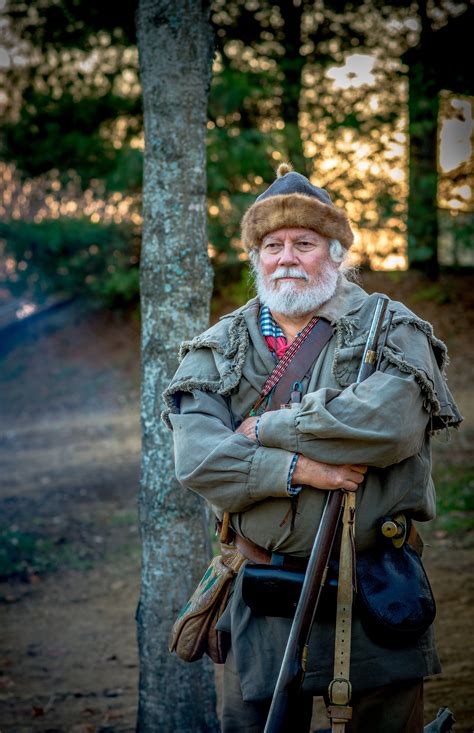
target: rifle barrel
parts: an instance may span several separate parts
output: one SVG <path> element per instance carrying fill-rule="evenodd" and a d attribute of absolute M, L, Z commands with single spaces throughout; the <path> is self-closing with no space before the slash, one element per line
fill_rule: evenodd
<path fill-rule="evenodd" d="M 326 572 L 341 514 L 343 497 L 343 490 L 329 491 L 312 549 L 299 601 L 296 610 L 265 727 L 264 733 L 291 733 L 291 710 L 302 684 L 305 672 L 303 660 L 304 650 L 308 643 L 317 609 Z M 387 297 L 378 297 L 356 383 L 362 382 L 376 370 L 377 362 L 376 355 L 377 345 L 388 301 Z"/>
<path fill-rule="evenodd" d="M 378 297 L 367 340 L 357 378 L 355 383 L 359 383 L 363 381 L 375 372 L 377 363 L 377 345 L 382 326 L 385 313 L 388 303 L 388 298 L 384 297 Z"/>

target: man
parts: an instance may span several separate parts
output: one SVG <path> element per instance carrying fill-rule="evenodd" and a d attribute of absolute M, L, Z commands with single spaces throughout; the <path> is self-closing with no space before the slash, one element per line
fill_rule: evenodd
<path fill-rule="evenodd" d="M 228 511 L 232 530 L 250 562 L 276 551 L 295 561 L 309 556 L 327 492 L 341 488 L 356 492 L 356 550 L 360 551 L 375 545 L 380 517 L 403 512 L 410 518 L 426 522 L 435 516 L 435 494 L 431 478 L 430 435 L 436 430 L 458 424 L 462 420 L 442 376 L 447 351 L 428 325 L 397 301 L 390 304 L 395 313 L 379 370 L 361 384 L 354 385 L 376 299 L 344 277 L 344 258 L 354 239 L 345 212 L 333 206 L 327 193 L 282 164 L 275 182 L 249 208 L 242 222 L 242 238 L 256 276 L 258 296 L 182 347 L 182 362 L 165 395 L 168 406 L 167 419 L 173 430 L 177 476 L 182 485 L 204 496 L 220 519 Z M 423 730 L 422 679 L 440 670 L 432 629 L 409 646 L 387 650 L 368 637 L 354 608 L 351 665 L 353 719 L 346 729 L 350 733 L 398 733 Z M 241 598 L 242 571 L 218 628 L 230 634 L 231 645 L 224 668 L 222 729 L 225 733 L 263 731 L 291 623 L 287 618 L 254 614 Z M 314 625 L 298 720 L 294 720 L 294 731 L 309 731 L 312 695 L 325 695 L 333 673 L 335 617 L 321 613 Z M 279 384 L 263 395 L 262 391 L 276 365 L 285 363 L 285 354 L 300 351 L 302 339 L 318 322 L 331 323 L 330 338 L 298 378 L 291 410 L 271 403 Z"/>

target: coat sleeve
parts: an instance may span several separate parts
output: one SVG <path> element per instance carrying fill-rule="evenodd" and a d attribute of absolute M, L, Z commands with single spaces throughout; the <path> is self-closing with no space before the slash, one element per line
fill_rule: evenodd
<path fill-rule="evenodd" d="M 391 346 L 382 364 L 382 368 L 360 384 L 352 384 L 345 389 L 323 388 L 307 394 L 298 410 L 285 410 L 266 413 L 262 418 L 259 429 L 259 438 L 263 445 L 299 453 L 313 459 L 334 464 L 357 463 L 381 468 L 398 463 L 419 452 L 424 440 L 428 423 L 434 408 L 430 401 L 433 397 L 434 371 L 437 369 L 427 337 L 409 325 L 401 325 L 392 337 Z"/>
<path fill-rule="evenodd" d="M 259 437 L 263 445 L 299 453 L 313 459 L 333 464 L 359 464 L 382 467 L 397 463 L 418 452 L 422 444 L 429 415 L 424 408 L 419 389 L 413 377 L 404 378 L 394 375 L 376 373 L 362 384 L 349 387 L 345 390 L 321 389 L 309 394 L 304 398 L 298 411 L 283 410 L 264 414 L 260 424 Z"/>
<path fill-rule="evenodd" d="M 241 434 L 234 432 L 228 405 L 224 397 L 214 393 L 197 390 L 181 395 L 179 412 L 170 415 L 174 441 L 176 476 L 181 485 L 198 493 L 214 506 L 224 511 L 235 512 L 244 511 L 257 502 L 270 497 L 287 497 L 287 478 L 293 454 L 284 448 L 276 447 L 262 447 Z"/>

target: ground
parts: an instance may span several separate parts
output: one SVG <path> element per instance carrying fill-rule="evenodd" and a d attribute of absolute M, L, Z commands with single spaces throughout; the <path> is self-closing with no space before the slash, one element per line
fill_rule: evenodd
<path fill-rule="evenodd" d="M 115 733 L 135 730 L 138 670 L 134 617 L 138 596 L 140 556 L 136 506 L 139 478 L 139 326 L 136 319 L 88 309 L 77 301 L 38 320 L 3 342 L 0 396 L 3 429 L 0 441 L 0 592 L 0 733 L 44 732 Z M 444 673 L 426 684 L 426 720 L 432 720 L 439 706 L 448 705 L 457 716 L 456 733 L 471 732 L 474 710 L 470 688 L 474 665 L 469 650 L 474 592 L 471 572 L 473 540 L 468 528 L 467 508 L 469 445 L 474 430 L 469 390 L 473 355 L 472 323 L 467 322 L 474 292 L 474 278 L 451 276 L 432 288 L 421 275 L 365 275 L 366 289 L 390 292 L 406 302 L 435 325 L 439 336 L 448 342 L 452 359 L 449 383 L 465 415 L 470 415 L 464 428 L 448 444 L 443 437 L 435 443 L 436 470 L 445 494 L 442 517 L 422 532 L 429 544 L 424 556 L 438 603 L 437 632 Z M 325 726 L 319 710 L 314 719 L 315 726 Z"/>

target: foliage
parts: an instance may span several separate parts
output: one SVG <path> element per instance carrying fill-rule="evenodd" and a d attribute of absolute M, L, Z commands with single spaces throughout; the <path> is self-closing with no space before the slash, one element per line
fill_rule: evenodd
<path fill-rule="evenodd" d="M 72 168 L 87 184 L 91 178 L 107 179 L 120 165 L 120 154 L 124 146 L 139 130 L 139 120 L 140 106 L 133 100 L 128 100 L 110 93 L 96 97 L 84 97 L 78 102 L 71 93 L 65 90 L 59 99 L 52 98 L 49 92 L 43 94 L 30 88 L 24 90 L 22 107 L 16 120 L 3 126 L 1 157 L 5 160 L 14 162 L 18 170 L 28 177 L 34 177 L 50 172 L 52 165 L 58 167 L 64 181 L 67 182 L 67 171 Z M 122 116 L 127 119 L 126 136 L 118 150 L 114 145 L 113 127 Z M 127 189 L 139 188 L 142 176 L 138 180 L 127 179 Z M 25 129 L 30 133 L 25 135 Z"/>
<path fill-rule="evenodd" d="M 214 285 L 214 292 L 211 304 L 211 320 L 215 321 L 222 315 L 230 310 L 240 307 L 244 303 L 256 295 L 254 280 L 251 274 L 250 269 L 246 264 L 240 262 L 236 263 L 226 263 L 218 267 L 215 272 Z"/>
<path fill-rule="evenodd" d="M 447 265 L 453 268 L 472 267 L 474 263 L 473 257 L 474 229 L 474 216 L 471 211 L 447 210 L 440 210 L 439 215 L 439 223 L 440 239 L 439 244 L 440 264 Z"/>
<path fill-rule="evenodd" d="M 437 493 L 437 514 L 436 527 L 450 531 L 456 531 L 466 529 L 474 529 L 474 470 L 463 466 L 438 469 L 434 474 Z"/>
<path fill-rule="evenodd" d="M 309 0 L 297 4 L 288 3 L 274 4 L 265 0 L 250 4 L 236 0 L 232 3 L 214 0 L 212 17 L 215 28 L 218 48 L 209 100 L 209 130 L 208 139 L 210 218 L 210 240 L 218 254 L 217 262 L 236 261 L 239 224 L 244 211 L 264 185 L 273 179 L 275 167 L 280 160 L 290 159 L 298 170 L 309 175 L 313 174 L 313 163 L 304 148 L 303 115 L 305 104 L 304 74 L 310 68 L 321 69 L 321 76 L 336 57 L 330 45 L 337 37 L 338 59 L 348 50 L 365 42 L 365 30 L 355 22 L 358 16 L 366 14 L 368 6 L 355 13 L 350 2 L 326 2 L 322 9 Z M 326 119 L 330 118 L 326 94 L 318 97 L 318 109 Z M 342 123 L 339 119 L 334 125 L 333 136 Z"/>
<path fill-rule="evenodd" d="M 279 160 L 289 159 L 319 185 L 327 187 L 337 205 L 345 207 L 361 236 L 356 245 L 356 255 L 378 267 L 390 255 L 402 263 L 407 235 L 407 67 L 409 62 L 411 76 L 431 79 L 431 120 L 422 112 L 427 102 L 424 83 L 410 101 L 413 137 L 420 140 L 419 157 L 428 169 L 417 167 L 413 157 L 408 241 L 413 262 L 436 257 L 436 165 L 426 148 L 434 144 L 422 125 L 436 129 L 436 96 L 440 82 L 423 55 L 425 47 L 438 49 L 437 32 L 450 39 L 449 23 L 462 24 L 463 3 L 434 3 L 427 16 L 424 2 L 416 12 L 413 5 L 366 0 L 356 6 L 344 0 L 309 0 L 275 4 L 268 0 L 212 0 L 211 9 L 216 49 L 208 112 L 208 169 L 209 237 L 216 266 L 239 264 L 239 225 L 243 212 L 272 177 Z M 26 4 L 10 0 L 5 11 L 10 23 L 5 47 L 24 59 L 0 75 L 0 105 L 6 99 L 0 135 L 0 157 L 14 163 L 26 185 L 44 175 L 54 175 L 61 186 L 54 195 L 59 202 L 66 188 L 74 185 L 78 201 L 87 189 L 100 180 L 106 203 L 118 192 L 135 195 L 139 206 L 141 193 L 143 124 L 133 5 L 115 6 L 108 0 L 95 6 L 68 0 L 33 0 Z M 104 262 L 104 269 L 125 265 L 123 278 L 117 271 L 100 290 L 113 298 L 132 293 L 136 276 L 128 273 L 126 256 L 118 261 Z M 334 74 L 343 74 L 347 59 L 355 53 L 374 62 L 369 82 L 348 67 L 342 84 L 336 85 Z M 469 185 L 468 174 L 454 171 L 442 179 L 442 206 L 451 200 L 453 189 Z M 461 218 L 451 219 L 449 237 L 455 251 L 462 235 Z M 442 65 L 442 84 L 449 84 L 450 77 L 443 61 L 435 62 Z M 456 64 L 457 93 L 465 82 Z M 80 281 L 77 259 L 71 267 Z M 93 274 L 85 267 L 83 280 Z"/>
<path fill-rule="evenodd" d="M 120 149 L 130 146 L 131 141 L 141 130 L 141 91 L 138 77 L 134 22 L 134 8 L 126 5 L 119 8 L 108 0 L 95 6 L 81 4 L 68 0 L 45 2 L 39 0 L 26 4 L 10 1 L 5 10 L 10 22 L 4 42 L 12 57 L 24 58 L 1 76 L 1 86 L 6 103 L 3 117 L 1 154 L 4 160 L 13 160 L 25 176 L 31 177 L 56 168 L 65 178 L 69 169 L 81 175 L 84 188 L 92 178 L 106 177 L 118 162 Z"/>
<path fill-rule="evenodd" d="M 0 534 L 0 580 L 15 576 L 25 580 L 33 574 L 41 574 L 57 569 L 57 549 L 53 542 L 37 534 L 16 529 L 4 529 Z"/>
<path fill-rule="evenodd" d="M 6 13 L 10 24 L 6 26 L 5 43 L 12 59 L 20 58 L 0 80 L 5 104 L 0 140 L 0 155 L 4 161 L 13 162 L 28 194 L 11 197 L 12 202 L 0 230 L 6 256 L 17 262 L 8 279 L 12 291 L 18 293 L 26 287 L 39 299 L 54 291 L 70 294 L 83 294 L 112 306 L 136 300 L 138 295 L 139 223 L 136 216 L 86 215 L 87 201 L 101 195 L 104 201 L 101 211 L 115 207 L 114 203 L 141 191 L 142 173 L 142 151 L 140 147 L 142 128 L 142 107 L 135 36 L 134 6 L 118 6 L 108 0 L 98 4 L 79 4 L 71 0 L 56 2 L 7 3 Z M 16 199 L 31 198 L 31 211 L 15 211 Z M 73 218 L 62 212 L 66 202 L 76 201 Z M 40 211 L 33 194 L 44 202 Z"/>
<path fill-rule="evenodd" d="M 62 218 L 57 220 L 44 220 L 39 223 L 24 221 L 12 221 L 8 223 L 0 223 L 0 237 L 5 241 L 5 255 L 11 257 L 16 264 L 15 271 L 10 280 L 14 291 L 22 292 L 27 288 L 40 300 L 55 291 L 70 295 L 84 295 L 111 306 L 136 300 L 138 292 L 138 259 L 139 233 L 132 225 L 120 224 L 101 225 L 84 218 L 73 219 Z"/>
<path fill-rule="evenodd" d="M 442 286 L 438 281 L 429 286 L 421 289 L 414 293 L 411 298 L 413 303 L 424 301 L 430 301 L 439 305 L 443 305 L 452 302 L 452 295 L 448 288 Z"/>

